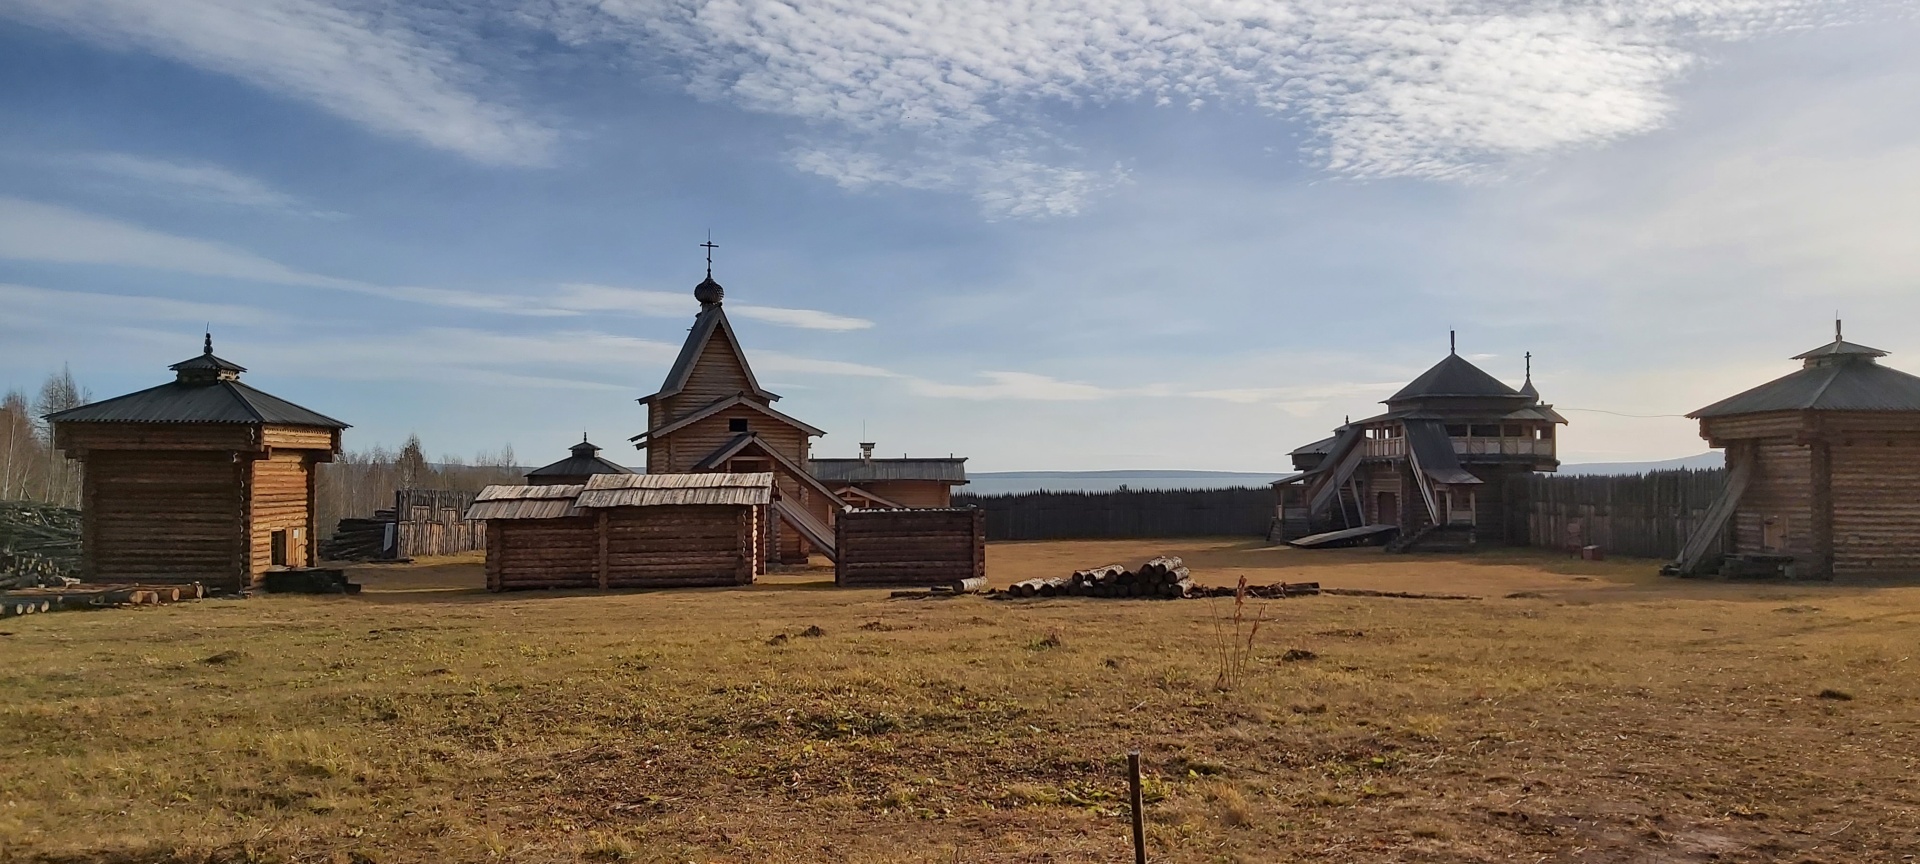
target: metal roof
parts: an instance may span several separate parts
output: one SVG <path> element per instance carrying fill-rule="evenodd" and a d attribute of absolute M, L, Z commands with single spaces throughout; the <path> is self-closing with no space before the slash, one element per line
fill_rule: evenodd
<path fill-rule="evenodd" d="M 1821 357 L 1850 356 L 1887 357 L 1888 352 L 1836 338 L 1835 341 L 1795 356 L 1790 359 L 1803 360 Z"/>
<path fill-rule="evenodd" d="M 1815 410 L 1824 411 L 1903 412 L 1920 411 L 1920 377 L 1880 365 L 1872 360 L 1875 355 L 1826 355 L 1801 356 L 1813 365 L 1707 406 L 1688 415 L 1695 419 L 1764 412 Z M 1821 359 L 1845 356 L 1837 362 Z"/>
<path fill-rule="evenodd" d="M 1441 397 L 1493 397 L 1526 398 L 1520 393 L 1456 354 L 1450 354 L 1385 401 L 1391 403 L 1415 399 Z"/>
<path fill-rule="evenodd" d="M 48 421 L 63 423 L 91 422 L 257 424 L 306 426 L 339 429 L 349 428 L 347 424 L 271 395 L 236 380 L 217 380 L 204 382 L 173 382 L 49 415 Z"/>
<path fill-rule="evenodd" d="M 964 457 L 934 458 L 866 459 L 857 458 L 839 459 L 814 459 L 810 461 L 810 471 L 820 480 L 831 483 L 853 483 L 901 480 L 942 482 L 955 485 L 967 483 Z"/>
<path fill-rule="evenodd" d="M 559 518 L 580 515 L 574 501 L 586 487 L 579 485 L 554 485 L 532 486 L 496 485 L 483 488 L 467 511 L 466 518 L 470 520 L 494 520 Z"/>
<path fill-rule="evenodd" d="M 1330 436 L 1292 450 L 1288 455 L 1326 454 L 1332 451 L 1338 440 L 1338 436 Z"/>
<path fill-rule="evenodd" d="M 724 334 L 729 346 L 745 375 L 751 392 L 769 401 L 777 401 L 782 397 L 760 387 L 717 297 L 714 302 L 703 306 L 661 388 L 654 393 L 640 398 L 639 402 L 644 403 L 678 394 L 684 389 L 706 345 L 717 332 Z M 710 277 L 701 287 L 711 282 Z"/>
<path fill-rule="evenodd" d="M 597 475 L 589 478 L 586 487 L 577 497 L 576 506 L 583 509 L 618 507 L 688 505 L 763 505 L 771 503 L 773 495 L 773 474 L 769 472 L 749 473 L 713 473 Z"/>
<path fill-rule="evenodd" d="M 570 448 L 570 457 L 530 471 L 524 476 L 531 477 L 551 476 L 566 477 L 605 474 L 633 474 L 632 470 L 599 456 L 600 448 L 584 440 Z"/>

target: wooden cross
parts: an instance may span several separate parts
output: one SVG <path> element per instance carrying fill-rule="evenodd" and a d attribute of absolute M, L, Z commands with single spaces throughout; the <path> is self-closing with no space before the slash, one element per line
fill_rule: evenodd
<path fill-rule="evenodd" d="M 718 248 L 717 244 L 713 243 L 710 235 L 706 243 L 698 244 L 706 249 L 707 276 L 710 280 L 712 273 L 712 250 Z"/>

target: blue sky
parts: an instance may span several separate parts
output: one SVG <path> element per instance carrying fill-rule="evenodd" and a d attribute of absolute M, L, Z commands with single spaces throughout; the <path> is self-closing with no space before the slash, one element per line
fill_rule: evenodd
<path fill-rule="evenodd" d="M 100 397 L 159 383 L 211 322 L 219 353 L 250 367 L 253 384 L 353 423 L 348 446 L 391 445 L 416 431 L 437 454 L 512 446 L 528 464 L 559 458 L 583 430 L 619 457 L 645 417 L 632 399 L 655 389 L 691 319 L 708 229 L 734 324 L 783 409 L 829 431 L 816 452 L 851 456 L 864 431 L 885 453 L 966 454 L 975 470 L 1147 468 L 1281 470 L 1288 450 L 1357 415 L 1441 357 L 1454 327 L 1464 354 L 1515 385 L 1532 350 L 1539 389 L 1574 420 L 1561 442 L 1569 462 L 1666 458 L 1702 450 L 1692 422 L 1674 416 L 1791 369 L 1786 357 L 1826 340 L 1837 309 L 1853 339 L 1895 352 L 1890 365 L 1920 370 L 1920 65 L 1913 3 L 1782 0 L 1475 2 L 1062 0 L 1043 3 L 501 0 L 443 5 L 321 0 L 0 0 L 0 386 L 30 387 L 64 362 Z"/>

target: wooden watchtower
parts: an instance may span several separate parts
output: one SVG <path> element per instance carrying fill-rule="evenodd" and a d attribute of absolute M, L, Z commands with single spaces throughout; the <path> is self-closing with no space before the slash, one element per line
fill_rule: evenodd
<path fill-rule="evenodd" d="M 1793 357 L 1802 362 L 1802 369 L 1691 413 L 1711 447 L 1726 449 L 1727 488 L 1692 536 L 1672 569 L 1686 576 L 1713 570 L 1716 540 L 1724 553 L 1721 572 L 1731 575 L 1785 575 L 1807 579 L 1920 574 L 1920 424 L 1920 377 L 1878 364 L 1887 352 L 1843 340 L 1837 320 L 1833 342 Z"/>
<path fill-rule="evenodd" d="M 1317 533 L 1370 527 L 1399 529 L 1391 549 L 1457 549 L 1505 541 L 1504 494 L 1508 477 L 1557 469 L 1556 429 L 1568 421 L 1541 399 L 1531 380 L 1530 363 L 1522 388 L 1512 388 L 1450 350 L 1450 354 L 1386 400 L 1387 412 L 1343 425 L 1334 435 L 1290 452 L 1299 473 L 1275 482 L 1279 497 L 1276 538 L 1290 540 Z"/>
<path fill-rule="evenodd" d="M 58 449 L 84 466 L 82 494 L 83 578 L 92 582 L 201 583 L 218 590 L 242 591 L 269 568 L 310 565 L 316 561 L 315 464 L 331 461 L 339 451 L 344 423 L 255 389 L 239 380 L 244 368 L 214 355 L 209 335 L 202 354 L 171 366 L 177 380 L 141 391 L 49 415 Z"/>

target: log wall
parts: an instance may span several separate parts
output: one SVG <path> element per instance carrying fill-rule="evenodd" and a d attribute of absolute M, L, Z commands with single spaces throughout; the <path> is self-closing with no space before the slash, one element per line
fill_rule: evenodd
<path fill-rule="evenodd" d="M 613 508 L 597 516 L 605 540 L 599 569 L 604 588 L 641 588 L 749 585 L 759 569 L 754 561 L 756 520 L 754 507 L 713 505 Z"/>
<path fill-rule="evenodd" d="M 1753 452 L 1756 460 L 1754 479 L 1738 505 L 1732 520 L 1733 552 L 1762 552 L 1792 555 L 1811 565 L 1815 556 L 1813 541 L 1813 496 L 1811 447 L 1787 439 L 1767 439 L 1731 442 L 1729 454 L 1730 462 L 1738 453 Z"/>
<path fill-rule="evenodd" d="M 569 518 L 502 520 L 485 523 L 484 532 L 488 539 L 486 564 L 488 588 L 495 591 L 546 588 L 592 588 L 598 586 L 597 563 L 599 544 L 596 516 L 578 516 Z"/>
<path fill-rule="evenodd" d="M 298 451 L 279 451 L 268 458 L 252 461 L 249 491 L 250 551 L 249 560 L 251 573 L 261 573 L 273 565 L 271 553 L 273 532 L 286 531 L 286 566 L 311 566 L 310 554 L 314 531 L 311 495 L 312 465 L 306 454 Z"/>
<path fill-rule="evenodd" d="M 845 511 L 836 522 L 836 583 L 843 586 L 925 586 L 949 584 L 968 578 L 985 577 L 986 513 L 969 507 L 965 509 L 881 510 Z"/>
<path fill-rule="evenodd" d="M 85 465 L 83 485 L 83 576 L 87 581 L 183 584 L 197 581 L 233 593 L 248 587 L 245 474 L 249 463 L 223 452 L 128 452 L 103 450 L 91 453 Z"/>
<path fill-rule="evenodd" d="M 1833 560 L 1833 575 L 1843 577 L 1920 574 L 1920 436 L 1849 434 L 1830 444 Z"/>
<path fill-rule="evenodd" d="M 260 447 L 258 427 L 243 424 L 147 423 L 56 423 L 56 447 L 72 458 L 85 458 L 93 451 L 254 451 Z"/>
<path fill-rule="evenodd" d="M 853 485 L 907 508 L 948 508 L 952 506 L 952 485 L 941 481 L 909 480 L 860 482 Z"/>

